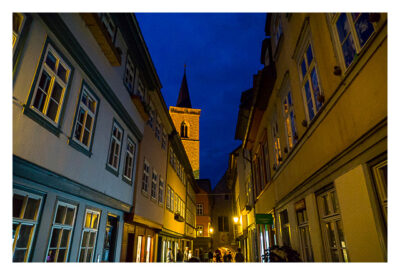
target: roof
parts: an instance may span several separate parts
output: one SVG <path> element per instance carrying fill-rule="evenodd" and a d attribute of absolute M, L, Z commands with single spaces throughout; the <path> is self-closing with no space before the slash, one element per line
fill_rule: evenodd
<path fill-rule="evenodd" d="M 176 107 L 192 108 L 192 107 L 189 94 L 187 81 L 186 76 L 186 64 L 184 74 L 181 85 L 177 102 Z"/>

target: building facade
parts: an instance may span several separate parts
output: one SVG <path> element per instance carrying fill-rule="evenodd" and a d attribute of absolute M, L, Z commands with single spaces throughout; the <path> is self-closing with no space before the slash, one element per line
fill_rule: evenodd
<path fill-rule="evenodd" d="M 188 106 L 186 107 L 170 107 L 169 111 L 171 127 L 173 127 L 173 131 L 168 136 L 168 160 L 166 174 L 165 205 L 164 220 L 158 243 L 158 252 L 157 261 L 162 262 L 167 262 L 167 250 L 171 248 L 175 261 L 178 249 L 183 253 L 186 247 L 193 251 L 193 241 L 196 237 L 196 213 L 195 194 L 198 190 L 193 172 L 191 158 L 186 149 L 183 137 L 188 137 L 188 132 L 194 132 L 195 126 L 192 122 L 193 130 L 181 126 L 183 125 L 183 119 L 178 119 L 178 114 L 173 115 L 174 111 L 170 111 L 176 108 L 186 110 L 191 107 L 187 86 L 185 73 L 178 99 L 177 106 Z M 178 134 L 177 129 L 182 129 Z M 198 136 L 198 124 L 197 126 L 197 138 Z"/>
<path fill-rule="evenodd" d="M 194 254 L 200 257 L 200 253 L 205 253 L 209 251 L 212 247 L 212 238 L 213 230 L 211 226 L 212 225 L 211 214 L 212 199 L 211 192 L 211 184 L 210 180 L 206 179 L 199 179 L 196 181 L 199 188 L 199 192 L 195 195 L 196 201 L 196 227 L 197 235 L 194 241 Z"/>
<path fill-rule="evenodd" d="M 330 14 L 313 13 L 309 14 L 299 13 L 287 14 L 267 14 L 266 32 L 267 38 L 263 41 L 261 59 L 264 68 L 255 75 L 252 89 L 243 93 L 242 98 L 248 94 L 249 106 L 240 106 L 236 136 L 243 141 L 242 150 L 247 151 L 250 158 L 255 201 L 254 207 L 256 214 L 271 215 L 274 224 L 257 224 L 257 247 L 260 261 L 266 249 L 274 244 L 290 246 L 299 252 L 303 261 L 332 262 L 378 262 L 387 261 L 387 15 L 374 13 Z"/>
<path fill-rule="evenodd" d="M 138 145 L 142 139 L 146 121 L 142 117 L 139 111 L 131 101 L 132 88 L 130 80 L 125 78 L 129 57 L 136 59 L 139 68 L 136 72 L 150 89 L 154 89 L 155 77 L 144 63 L 149 62 L 140 53 L 132 40 L 137 30 L 137 22 L 133 14 L 18 14 L 13 15 L 13 218 L 13 261 L 54 262 L 120 261 L 125 214 L 130 213 L 133 204 Z"/>

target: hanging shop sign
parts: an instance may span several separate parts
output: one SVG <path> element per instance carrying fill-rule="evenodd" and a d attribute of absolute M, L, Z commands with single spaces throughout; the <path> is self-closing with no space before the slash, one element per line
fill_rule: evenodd
<path fill-rule="evenodd" d="M 256 215 L 255 220 L 256 218 L 256 224 L 273 224 L 273 218 L 272 214 L 254 214 Z"/>

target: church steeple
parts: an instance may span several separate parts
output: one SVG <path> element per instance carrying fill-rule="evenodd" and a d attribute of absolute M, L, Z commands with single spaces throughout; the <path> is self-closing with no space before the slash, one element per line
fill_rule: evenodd
<path fill-rule="evenodd" d="M 176 107 L 192 108 L 192 107 L 189 94 L 187 81 L 186 76 L 186 63 L 184 66 L 184 74 L 181 85 L 177 102 Z"/>

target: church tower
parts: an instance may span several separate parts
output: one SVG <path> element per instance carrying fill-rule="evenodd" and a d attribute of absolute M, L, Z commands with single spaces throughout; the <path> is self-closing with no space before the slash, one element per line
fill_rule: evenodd
<path fill-rule="evenodd" d="M 189 160 L 190 161 L 195 178 L 198 179 L 200 174 L 200 154 L 199 127 L 199 121 L 201 109 L 193 109 L 191 103 L 186 76 L 186 64 L 182 81 L 176 106 L 170 106 L 169 111 L 170 115 L 172 119 L 176 129 L 180 136 Z"/>

